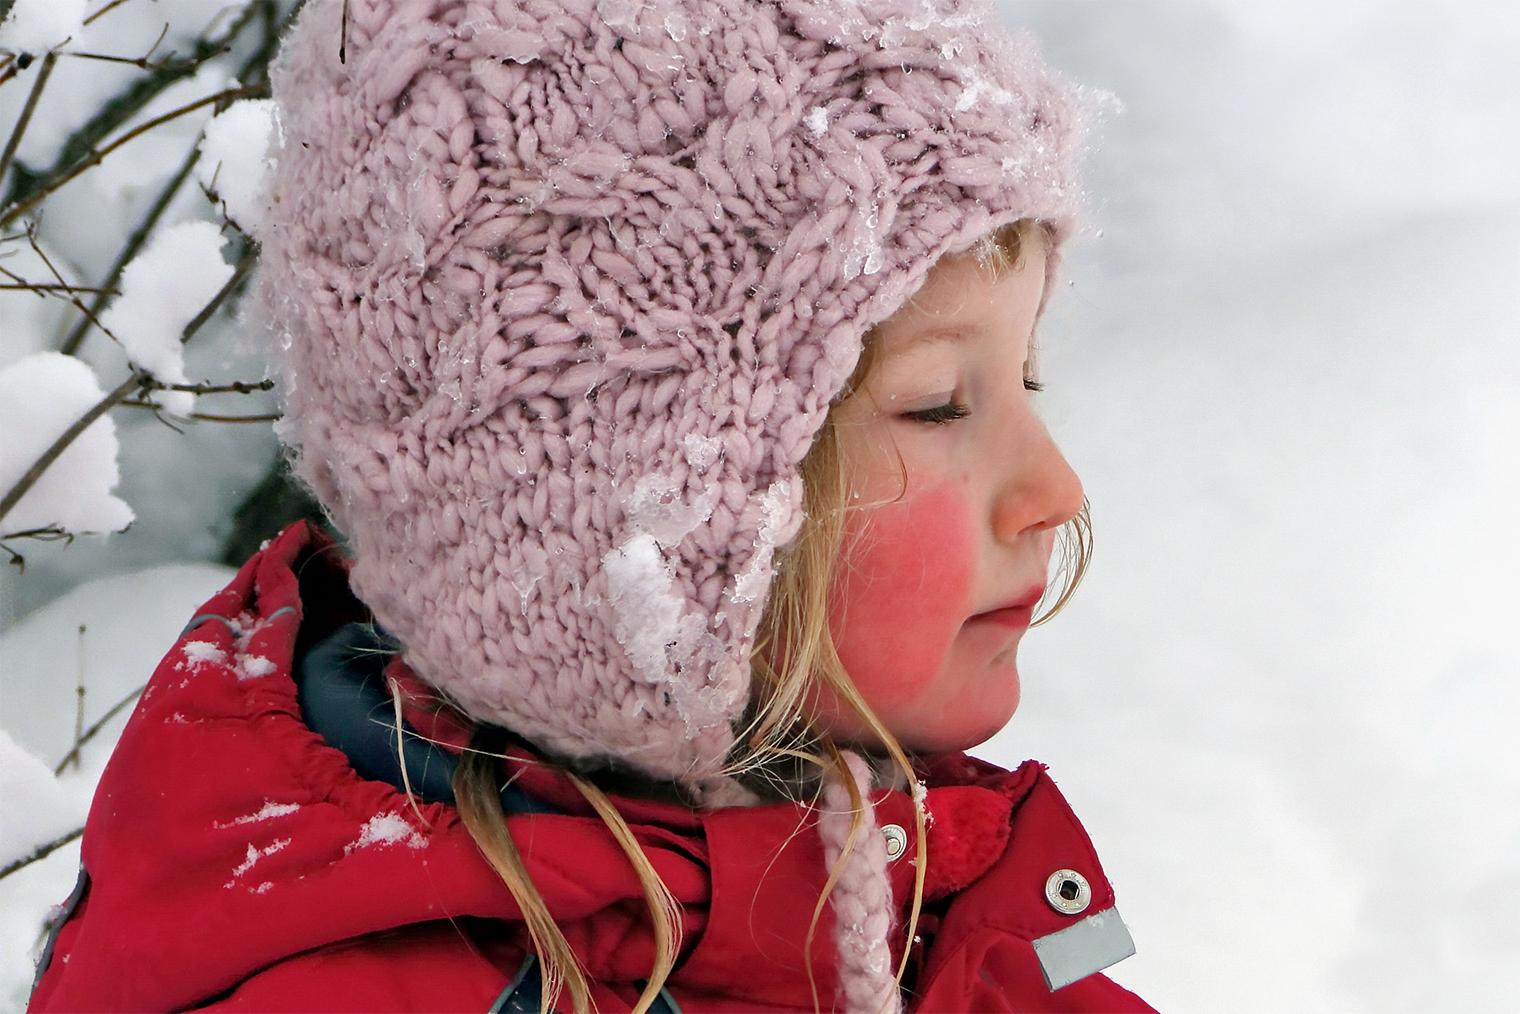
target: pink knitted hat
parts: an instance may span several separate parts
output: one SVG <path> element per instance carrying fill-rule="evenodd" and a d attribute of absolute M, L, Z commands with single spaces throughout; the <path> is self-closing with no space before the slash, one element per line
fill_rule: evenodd
<path fill-rule="evenodd" d="M 275 80 L 283 140 L 263 242 L 261 305 L 283 348 L 287 406 L 282 435 L 356 554 L 352 584 L 422 674 L 470 712 L 569 757 L 614 756 L 719 800 L 717 777 L 750 694 L 749 654 L 770 582 L 772 554 L 800 525 L 799 462 L 860 353 L 862 335 L 911 295 L 938 258 L 1015 219 L 1044 219 L 1064 238 L 1077 196 L 1067 165 L 1074 130 L 1068 104 L 1024 39 L 1003 35 L 988 4 L 914 0 L 350 0 L 311 0 L 286 44 Z"/>

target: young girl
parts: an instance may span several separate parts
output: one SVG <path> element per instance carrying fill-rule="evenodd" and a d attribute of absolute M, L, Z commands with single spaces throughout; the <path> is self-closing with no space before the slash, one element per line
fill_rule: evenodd
<path fill-rule="evenodd" d="M 1002 728 L 1019 702 L 1015 650 L 1041 604 L 1070 592 L 1046 583 L 1056 534 L 1084 528 L 1082 488 L 1038 420 L 1032 336 L 1075 205 L 1068 102 L 1024 43 L 1001 35 L 988 8 L 953 3 L 780 0 L 310 0 L 288 39 L 276 81 L 283 145 L 272 185 L 259 298 L 286 370 L 285 440 L 348 543 L 343 552 L 303 524 L 275 538 L 194 619 L 153 678 L 101 784 L 84 841 L 82 878 L 43 957 L 33 1010 L 1150 1010 L 1097 971 L 1133 950 L 1090 842 L 1038 763 L 1007 772 L 961 754 Z"/>

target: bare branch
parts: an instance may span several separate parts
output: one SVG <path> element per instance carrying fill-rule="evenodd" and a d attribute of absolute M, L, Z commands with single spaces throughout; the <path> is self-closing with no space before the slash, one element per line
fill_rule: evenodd
<path fill-rule="evenodd" d="M 191 412 L 187 418 L 198 421 L 221 423 L 260 423 L 277 421 L 282 417 L 282 413 L 268 413 L 253 415 L 226 415 Z M 123 401 L 121 407 L 139 408 L 160 411 L 163 407 L 153 402 L 143 401 Z"/>
<path fill-rule="evenodd" d="M 134 82 L 107 102 L 99 111 L 69 137 L 51 166 L 13 181 L 6 201 L 14 205 L 26 203 L 29 210 L 36 202 L 30 200 L 39 189 L 50 193 L 77 174 L 80 162 L 87 159 L 106 138 L 137 114 L 154 98 L 174 83 L 194 74 L 203 63 L 221 55 L 258 14 L 260 4 L 249 4 L 218 37 L 197 39 L 191 56 L 175 61 L 164 61 L 165 66 Z M 6 221 L 14 220 L 13 208 L 6 212 Z"/>
<path fill-rule="evenodd" d="M 39 294 L 60 292 L 114 295 L 118 295 L 119 291 L 112 289 L 49 283 L 38 283 L 22 281 L 0 283 L 0 290 L 30 290 Z M 11 277 L 18 277 L 8 272 L 4 273 Z"/>
<path fill-rule="evenodd" d="M 185 327 L 181 336 L 181 343 L 188 343 L 205 323 L 212 317 L 225 301 L 238 287 L 258 261 L 258 248 L 251 243 L 247 243 L 233 274 L 224 285 L 191 321 Z"/>
<path fill-rule="evenodd" d="M 192 148 L 176 173 L 163 188 L 155 202 L 119 253 L 117 258 L 101 287 L 105 290 L 113 289 L 119 281 L 126 266 L 143 247 L 160 219 L 174 199 L 199 160 L 201 153 L 198 146 Z M 110 303 L 110 293 L 97 296 L 83 316 L 74 326 L 59 347 L 60 352 L 70 355 L 76 354 L 93 323 Z"/>
<path fill-rule="evenodd" d="M 109 54 L 73 51 L 66 51 L 59 55 L 82 59 L 131 65 L 146 71 L 154 72 L 177 69 L 179 62 L 174 60 L 172 54 L 162 62 L 152 63 L 145 57 L 126 57 Z M 214 58 L 230 51 L 230 47 L 209 55 L 207 59 Z"/>
<path fill-rule="evenodd" d="M 140 385 L 143 390 L 165 390 L 190 393 L 199 395 L 225 393 L 245 394 L 272 390 L 275 385 L 273 379 L 266 379 L 256 382 L 233 382 L 217 385 L 205 383 L 195 384 L 165 384 L 146 375 Z"/>
<path fill-rule="evenodd" d="M 0 500 L 0 521 L 4 518 L 70 445 L 91 425 L 114 406 L 124 400 L 134 391 L 140 388 L 149 375 L 145 371 L 135 370 L 121 385 L 107 394 L 54 441 Z"/>
<path fill-rule="evenodd" d="M 65 284 L 64 278 L 38 243 L 36 237 L 37 227 L 40 221 L 40 217 L 29 224 L 26 231 L 26 237 L 34 253 L 42 260 L 59 284 Z M 87 309 L 77 296 L 69 296 L 68 301 L 85 315 L 93 324 L 114 341 L 120 344 L 120 340 L 96 318 L 91 310 Z"/>
<path fill-rule="evenodd" d="M 83 25 L 87 26 L 113 9 L 128 1 L 129 0 L 112 0 L 104 7 L 92 14 L 83 21 Z"/>
<path fill-rule="evenodd" d="M 4 150 L 0 155 L 0 181 L 3 181 L 10 168 L 16 152 L 57 60 L 57 53 L 49 51 L 44 58 L 31 91 L 14 127 Z"/>
<path fill-rule="evenodd" d="M 0 869 L 0 881 L 25 867 L 43 859 L 58 849 L 80 838 L 84 832 L 84 827 L 80 827 L 51 842 L 36 847 L 32 852 Z"/>
<path fill-rule="evenodd" d="M 111 143 L 99 148 L 69 168 L 66 172 L 34 190 L 27 198 L 14 204 L 0 216 L 0 228 L 7 227 L 41 203 L 46 197 L 100 162 L 108 155 L 137 137 L 199 108 L 219 102 L 266 95 L 269 91 L 266 85 L 245 88 L 228 89 L 187 104 L 144 123 L 122 135 Z"/>
<path fill-rule="evenodd" d="M 78 737 L 75 745 L 64 757 L 53 771 L 55 775 L 61 774 L 67 765 L 78 760 L 81 749 L 97 735 L 111 719 L 140 696 L 146 688 L 145 684 L 135 689 L 117 703 Z"/>

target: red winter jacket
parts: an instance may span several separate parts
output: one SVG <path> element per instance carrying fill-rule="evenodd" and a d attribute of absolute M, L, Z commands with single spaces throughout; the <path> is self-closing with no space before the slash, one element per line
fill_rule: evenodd
<path fill-rule="evenodd" d="M 83 841 L 83 889 L 56 938 L 31 1001 L 32 1011 L 487 1011 L 508 986 L 526 951 L 519 910 L 449 804 L 412 805 L 393 785 L 361 779 L 344 755 L 303 724 L 291 667 L 297 652 L 361 612 L 327 541 L 298 524 L 268 545 L 198 615 L 153 676 L 100 783 Z M 1031 942 L 1075 926 L 1060 942 L 1107 926 L 1114 897 L 1086 835 L 1041 766 L 1030 761 L 1011 773 L 957 754 L 928 769 L 930 825 L 925 913 L 912 965 L 910 1011 L 1150 1011 L 1143 1001 L 1098 973 L 1051 992 Z M 669 803 L 613 797 L 660 875 L 684 908 L 685 942 L 668 993 L 686 1011 L 812 1011 L 802 943 L 828 870 L 807 808 L 786 804 L 696 812 Z M 561 812 L 510 815 L 509 828 L 540 891 L 592 979 L 594 1003 L 604 1013 L 630 1009 L 653 962 L 653 940 L 640 883 L 608 830 L 564 779 L 522 754 L 509 762 L 521 788 Z M 1091 901 L 1081 914 L 1064 915 L 1046 900 L 1046 880 L 1057 870 L 1076 870 L 1090 883 Z M 812 944 L 812 967 L 825 1010 L 836 996 L 831 913 L 826 905 Z M 879 823 L 913 827 L 910 799 L 893 791 L 877 801 Z M 895 892 L 906 908 L 912 888 L 911 846 L 893 865 Z"/>

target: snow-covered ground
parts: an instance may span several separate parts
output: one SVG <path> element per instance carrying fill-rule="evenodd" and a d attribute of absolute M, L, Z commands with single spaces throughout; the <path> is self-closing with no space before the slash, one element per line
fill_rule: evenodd
<path fill-rule="evenodd" d="M 1064 615 L 1027 638 L 1021 714 L 982 752 L 997 760 L 1045 759 L 1097 842 L 1140 952 L 1112 972 L 1166 1011 L 1460 1011 L 1505 1009 L 1520 987 L 1520 655 L 1512 633 L 1520 606 L 1520 535 L 1520 109 L 1520 9 L 1508 3 L 1004 2 L 1011 21 L 1031 26 L 1070 78 L 1112 92 L 1088 167 L 1092 227 L 1068 259 L 1068 286 L 1043 326 L 1048 415 L 1092 498 L 1098 549 L 1086 586 Z M 146 416 L 117 412 L 125 499 L 140 519 L 125 536 L 27 548 L 28 572 L 0 571 L 0 830 L 0 851 L 47 837 L 83 812 L 109 733 L 57 782 L 48 774 L 72 741 L 77 674 L 86 673 L 88 722 L 142 681 L 194 606 L 226 578 L 208 565 L 230 505 L 261 475 L 274 450 L 266 430 L 198 425 L 180 437 Z M 113 252 L 100 224 L 128 223 L 181 155 L 143 155 L 49 214 L 53 241 L 93 277 Z M 72 885 L 77 844 L 0 883 L 0 1010 L 21 1004 L 40 915 Z M 262 369 L 226 326 L 189 348 L 188 376 L 248 379 Z M 109 387 L 122 365 L 103 341 L 89 360 Z M 37 308 L 6 295 L 0 319 L 33 321 Z M 193 23 L 194 0 L 165 0 L 154 8 Z M 173 220 L 209 217 L 203 197 L 191 193 Z M 0 90 L 0 131 L 24 91 Z M 0 334 L 0 367 L 34 350 L 7 349 Z M 188 563 L 125 577 L 135 567 Z"/>

